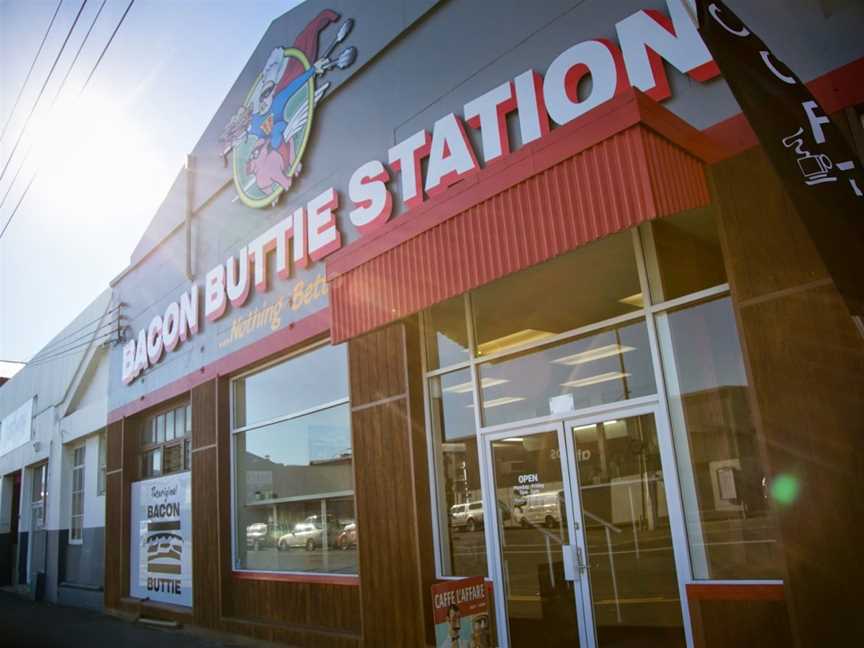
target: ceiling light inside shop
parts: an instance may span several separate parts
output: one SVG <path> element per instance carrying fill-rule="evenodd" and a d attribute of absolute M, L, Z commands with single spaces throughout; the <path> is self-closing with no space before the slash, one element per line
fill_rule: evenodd
<path fill-rule="evenodd" d="M 563 357 L 552 361 L 552 363 L 571 366 L 585 363 L 600 359 L 619 355 L 636 349 L 634 347 L 617 344 L 610 344 L 604 346 Z"/>
<path fill-rule="evenodd" d="M 644 300 L 641 292 L 624 298 L 619 300 L 619 303 L 623 303 L 638 308 L 644 308 Z"/>
<path fill-rule="evenodd" d="M 447 387 L 442 390 L 444 392 L 454 393 L 459 394 L 471 392 L 473 386 L 471 381 Z M 484 378 L 481 381 L 481 387 L 484 389 L 510 382 L 506 379 Z"/>
<path fill-rule="evenodd" d="M 501 397 L 493 399 L 484 402 L 483 404 L 484 408 L 490 408 L 500 406 L 517 402 L 525 400 L 525 397 Z M 474 406 L 473 403 L 465 406 L 471 408 Z"/>
<path fill-rule="evenodd" d="M 478 355 L 487 355 L 513 347 L 526 344 L 547 338 L 555 335 L 551 332 L 533 329 L 523 329 L 523 330 L 480 344 L 477 349 Z"/>
<path fill-rule="evenodd" d="M 524 441 L 524 437 L 512 437 L 502 440 L 505 442 L 513 442 L 520 443 Z"/>
<path fill-rule="evenodd" d="M 631 373 L 619 372 L 607 372 L 601 374 L 581 379 L 574 380 L 561 383 L 561 386 L 575 388 L 588 386 L 609 381 L 631 377 Z"/>

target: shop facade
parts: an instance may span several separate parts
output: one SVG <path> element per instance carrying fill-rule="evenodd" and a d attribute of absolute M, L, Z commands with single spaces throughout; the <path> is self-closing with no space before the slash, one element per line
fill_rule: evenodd
<path fill-rule="evenodd" d="M 106 433 L 109 353 L 108 346 L 118 335 L 117 309 L 111 302 L 111 290 L 105 290 L 3 386 L 0 392 L 0 570 L 0 586 L 43 601 L 94 609 L 102 609 L 104 577 Z"/>
<path fill-rule="evenodd" d="M 490 587 L 496 645 L 603 646 L 717 646 L 759 638 L 782 646 L 818 635 L 810 612 L 850 586 L 840 577 L 813 574 L 808 564 L 829 545 L 846 568 L 855 517 L 816 511 L 809 505 L 828 494 L 851 512 L 861 403 L 849 386 L 861 378 L 862 341 L 805 231 L 680 2 L 515 4 L 479 2 L 306 3 L 273 22 L 197 146 L 124 271 L 112 284 L 127 329 L 110 357 L 104 606 L 287 643 L 314 646 L 432 646 L 431 586 L 444 579 L 483 576 Z M 852 2 L 829 7 L 788 9 L 781 29 L 760 9 L 740 7 L 742 16 L 768 39 L 823 43 L 817 54 L 801 46 L 777 53 L 804 78 L 853 142 L 861 142 L 862 11 Z M 839 634 L 857 621 L 834 606 Z M 835 540 L 810 534 L 815 519 Z M 828 357 L 813 357 L 827 337 L 832 340 Z M 832 442 L 814 447 L 815 427 Z M 815 468 L 829 461 L 839 468 L 830 474 Z"/>

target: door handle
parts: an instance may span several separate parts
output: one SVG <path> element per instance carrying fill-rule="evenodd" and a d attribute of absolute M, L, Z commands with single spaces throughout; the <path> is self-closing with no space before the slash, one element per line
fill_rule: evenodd
<path fill-rule="evenodd" d="M 569 581 L 574 581 L 579 580 L 581 576 L 586 570 L 586 566 L 584 558 L 584 554 L 582 548 L 574 544 L 562 545 L 565 575 L 565 579 Z"/>
<path fill-rule="evenodd" d="M 583 552 L 582 548 L 577 546 L 576 549 L 576 564 L 579 575 L 583 574 L 586 570 L 586 566 Z"/>

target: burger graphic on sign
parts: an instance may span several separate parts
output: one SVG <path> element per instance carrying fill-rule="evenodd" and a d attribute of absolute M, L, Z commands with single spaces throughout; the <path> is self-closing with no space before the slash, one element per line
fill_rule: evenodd
<path fill-rule="evenodd" d="M 319 83 L 319 79 L 335 68 L 344 69 L 353 64 L 357 54 L 356 47 L 347 47 L 331 58 L 334 50 L 349 34 L 353 26 L 353 19 L 343 21 L 329 46 L 319 55 L 319 35 L 328 25 L 339 21 L 340 15 L 331 10 L 324 10 L 305 27 L 290 46 L 275 47 L 242 104 L 226 126 L 220 139 L 226 146 L 225 155 L 231 154 L 234 183 L 241 201 L 251 207 L 258 208 L 276 204 L 281 194 L 289 190 L 302 169 L 302 158 L 309 140 L 315 108 L 330 86 L 329 82 Z"/>
<path fill-rule="evenodd" d="M 183 537 L 179 534 L 180 528 L 180 520 L 175 522 L 150 524 L 148 534 L 145 540 L 147 552 L 147 571 L 155 573 L 180 575 L 182 568 Z M 152 530 L 158 525 L 157 532 Z"/>

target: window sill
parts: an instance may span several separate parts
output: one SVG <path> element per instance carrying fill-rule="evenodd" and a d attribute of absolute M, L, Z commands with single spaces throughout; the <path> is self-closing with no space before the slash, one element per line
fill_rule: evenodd
<path fill-rule="evenodd" d="M 268 581 L 284 582 L 325 584 L 351 586 L 359 586 L 360 582 L 359 576 L 355 575 L 325 574 L 283 573 L 270 572 L 240 571 L 235 570 L 231 573 L 235 580 Z"/>

